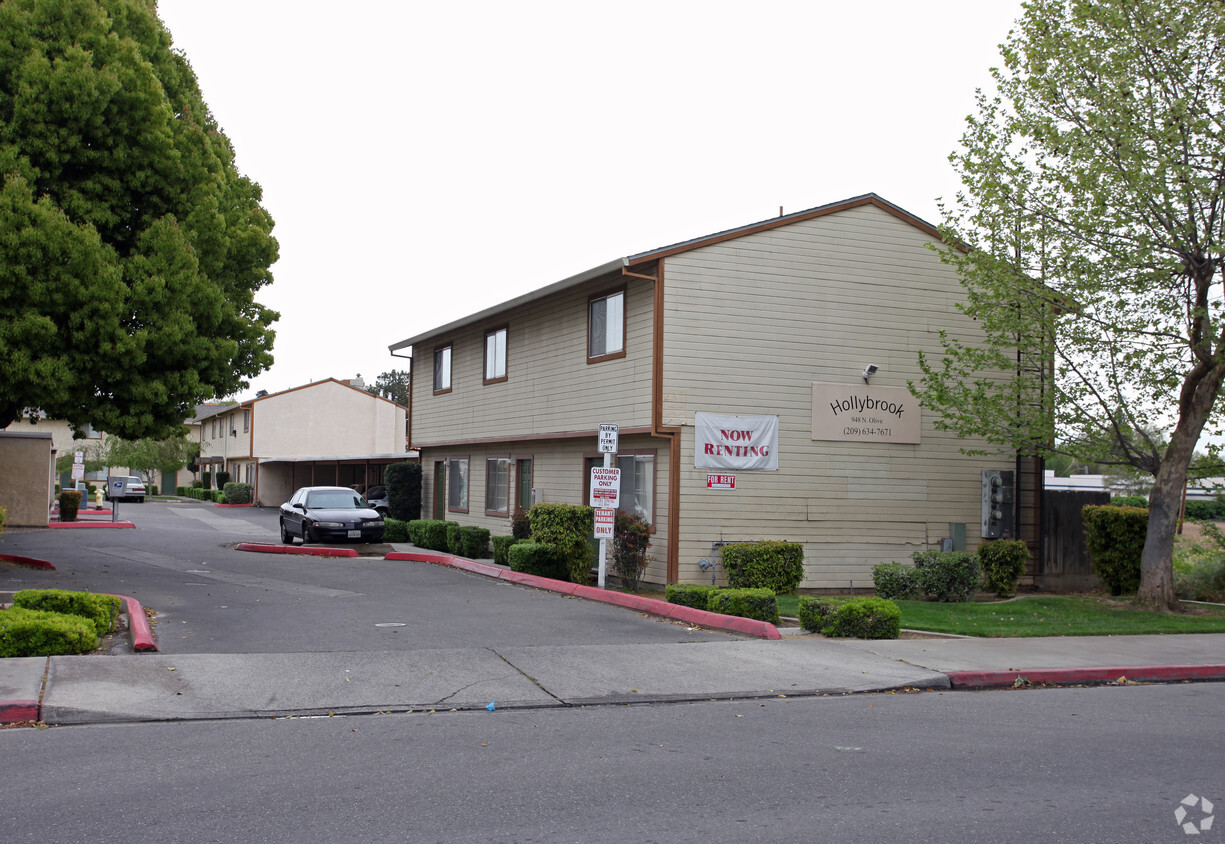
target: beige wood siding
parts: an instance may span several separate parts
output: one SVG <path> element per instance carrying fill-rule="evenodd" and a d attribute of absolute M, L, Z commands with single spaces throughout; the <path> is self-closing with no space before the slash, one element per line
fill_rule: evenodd
<path fill-rule="evenodd" d="M 950 522 L 963 522 L 971 549 L 979 543 L 981 468 L 1013 469 L 1012 457 L 966 457 L 958 449 L 967 444 L 935 429 L 932 415 L 924 414 L 921 444 L 812 441 L 812 382 L 862 384 L 861 372 L 869 362 L 880 367 L 871 385 L 898 387 L 918 378 L 917 351 L 939 354 L 939 330 L 972 339 L 974 327 L 954 309 L 963 292 L 955 276 L 927 246 L 930 235 L 873 206 L 864 206 L 683 253 L 665 260 L 664 424 L 682 426 L 679 580 L 708 581 L 696 563 L 717 553 L 717 542 L 780 538 L 806 544 L 806 588 L 870 587 L 872 565 L 889 560 L 907 560 L 910 552 L 935 546 L 950 533 Z M 779 472 L 738 472 L 736 491 L 705 489 L 706 470 L 693 468 L 694 412 L 780 416 Z"/>
<path fill-rule="evenodd" d="M 529 457 L 533 462 L 533 486 L 542 492 L 544 502 L 587 505 L 584 498 L 586 458 L 597 456 L 595 437 L 581 439 L 526 440 L 509 447 L 502 445 L 425 449 L 421 456 L 423 483 L 423 518 L 432 518 L 435 461 L 466 457 L 469 461 L 469 513 L 447 512 L 445 519 L 463 524 L 488 528 L 493 536 L 511 534 L 509 517 L 485 515 L 484 507 L 486 487 L 485 466 L 487 457 L 511 457 L 512 506 L 516 467 L 512 462 Z M 655 530 L 649 552 L 654 559 L 647 571 L 646 581 L 661 584 L 666 582 L 666 558 L 667 536 L 666 524 L 667 456 L 664 440 L 642 435 L 621 438 L 621 453 L 655 451 Z"/>
<path fill-rule="evenodd" d="M 595 430 L 600 422 L 615 422 L 624 428 L 649 425 L 653 294 L 652 282 L 616 275 L 581 285 L 547 300 L 500 314 L 495 318 L 419 344 L 413 348 L 413 444 L 452 442 L 510 436 Z M 626 287 L 626 356 L 587 364 L 587 297 Z M 500 326 L 507 326 L 507 380 L 484 385 L 484 332 Z M 433 395 L 433 356 L 436 346 L 452 343 L 451 392 Z"/>
<path fill-rule="evenodd" d="M 301 458 L 398 453 L 404 451 L 405 410 L 372 394 L 332 381 L 324 381 L 301 388 L 271 395 L 253 402 L 251 445 L 239 450 L 228 446 L 227 456 L 246 456 L 252 452 L 255 458 Z M 235 415 L 238 437 L 234 439 L 237 445 L 243 436 L 240 410 Z M 221 452 L 210 450 L 207 456 L 217 456 Z M 211 429 L 211 421 L 205 421 L 204 425 Z"/>

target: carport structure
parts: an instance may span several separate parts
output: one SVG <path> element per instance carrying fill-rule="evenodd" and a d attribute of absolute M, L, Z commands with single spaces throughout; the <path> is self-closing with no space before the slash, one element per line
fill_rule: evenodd
<path fill-rule="evenodd" d="M 266 458 L 259 461 L 255 496 L 258 503 L 267 506 L 276 506 L 288 500 L 294 491 L 304 486 L 356 486 L 363 492 L 371 485 L 383 483 L 386 466 L 394 463 L 417 460 L 418 455 L 416 451 L 405 453 L 298 458 Z"/>

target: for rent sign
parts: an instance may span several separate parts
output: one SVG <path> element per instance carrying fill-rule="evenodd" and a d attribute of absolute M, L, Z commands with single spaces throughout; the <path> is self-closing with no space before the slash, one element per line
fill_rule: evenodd
<path fill-rule="evenodd" d="M 847 384 L 813 383 L 812 420 L 812 439 L 863 442 L 919 443 L 921 439 L 921 414 L 918 400 L 905 388 Z"/>
<path fill-rule="evenodd" d="M 777 452 L 779 416 L 734 416 L 696 412 L 695 417 L 695 468 L 738 470 L 778 470 Z"/>

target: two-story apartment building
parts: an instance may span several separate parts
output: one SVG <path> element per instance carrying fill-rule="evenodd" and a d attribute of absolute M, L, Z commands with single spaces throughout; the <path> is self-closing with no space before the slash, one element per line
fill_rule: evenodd
<path fill-rule="evenodd" d="M 407 409 L 349 383 L 330 378 L 283 391 L 260 395 L 242 402 L 208 406 L 192 422 L 198 426 L 201 446 L 200 467 L 209 472 L 226 471 L 232 481 L 251 483 L 256 501 L 277 506 L 288 499 L 296 488 L 309 485 L 368 485 L 382 482 L 385 465 L 407 459 L 405 437 Z"/>
<path fill-rule="evenodd" d="M 588 504 L 589 467 L 601 463 L 596 432 L 602 422 L 619 425 L 620 507 L 640 512 L 654 527 L 647 581 L 707 582 L 724 543 L 777 538 L 805 544 L 807 588 L 870 587 L 872 565 L 945 544 L 972 549 L 980 543 L 985 469 L 1010 472 L 1019 513 L 1007 532 L 1034 539 L 1040 468 L 1013 455 L 970 457 L 960 451 L 969 444 L 938 428 L 906 388 L 919 374 L 917 352 L 940 353 L 940 330 L 974 341 L 976 329 L 955 307 L 964 294 L 954 271 L 929 247 L 940 240 L 934 227 L 875 195 L 867 195 L 622 258 L 394 344 L 393 355 L 411 348 L 413 371 L 410 429 L 423 466 L 425 512 L 507 534 L 511 513 L 536 501 Z"/>

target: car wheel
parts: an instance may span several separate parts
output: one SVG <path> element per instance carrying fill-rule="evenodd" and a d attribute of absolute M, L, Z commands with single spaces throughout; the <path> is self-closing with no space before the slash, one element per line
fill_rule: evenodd
<path fill-rule="evenodd" d="M 288 527 L 284 519 L 280 519 L 280 536 L 283 545 L 293 545 L 295 542 L 293 535 L 289 532 Z"/>
<path fill-rule="evenodd" d="M 310 527 L 308 523 L 303 522 L 302 527 L 302 540 L 304 545 L 314 541 Z"/>
<path fill-rule="evenodd" d="M 136 498 L 136 503 L 144 503 L 145 498 L 141 497 Z"/>

